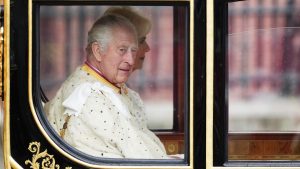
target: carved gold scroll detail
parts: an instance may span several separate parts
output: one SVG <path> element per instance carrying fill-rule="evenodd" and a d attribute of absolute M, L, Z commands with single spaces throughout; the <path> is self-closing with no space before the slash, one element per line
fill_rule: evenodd
<path fill-rule="evenodd" d="M 29 145 L 28 150 L 33 153 L 31 161 L 30 159 L 26 160 L 25 163 L 26 165 L 30 165 L 30 168 L 35 169 L 60 169 L 60 168 L 59 164 L 56 164 L 55 159 L 53 155 L 48 154 L 47 149 L 42 152 L 40 150 L 40 145 L 42 145 L 38 142 L 31 142 Z M 65 169 L 72 169 L 72 167 L 65 167 Z"/>

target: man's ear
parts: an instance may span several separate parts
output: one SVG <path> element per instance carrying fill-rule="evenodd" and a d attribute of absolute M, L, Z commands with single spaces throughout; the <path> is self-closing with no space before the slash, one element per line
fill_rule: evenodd
<path fill-rule="evenodd" d="M 93 42 L 91 46 L 92 51 L 93 55 L 94 56 L 96 60 L 100 62 L 102 59 L 102 55 L 103 53 L 100 47 L 100 44 L 97 42 Z"/>

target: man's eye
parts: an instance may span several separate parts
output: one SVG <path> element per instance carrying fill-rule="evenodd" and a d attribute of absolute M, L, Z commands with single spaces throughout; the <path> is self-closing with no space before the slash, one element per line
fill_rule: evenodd
<path fill-rule="evenodd" d="M 133 53 L 136 53 L 138 51 L 136 50 L 138 49 L 135 48 L 131 49 L 132 54 Z"/>
<path fill-rule="evenodd" d="M 119 48 L 120 53 L 123 53 L 121 54 L 126 53 L 127 49 L 123 48 Z"/>

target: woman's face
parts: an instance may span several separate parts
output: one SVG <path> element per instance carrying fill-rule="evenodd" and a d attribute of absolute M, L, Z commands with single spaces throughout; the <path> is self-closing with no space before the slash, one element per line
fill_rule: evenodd
<path fill-rule="evenodd" d="M 139 38 L 139 45 L 138 50 L 136 56 L 134 67 L 133 69 L 136 70 L 136 69 L 140 69 L 142 68 L 145 56 L 145 53 L 150 51 L 150 48 L 147 42 L 146 41 L 146 37 L 141 37 L 143 38 Z"/>

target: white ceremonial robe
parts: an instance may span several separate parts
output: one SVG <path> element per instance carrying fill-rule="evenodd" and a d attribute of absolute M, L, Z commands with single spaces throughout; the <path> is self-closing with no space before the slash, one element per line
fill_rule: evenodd
<path fill-rule="evenodd" d="M 148 129 L 146 123 L 143 103 L 138 94 L 127 87 L 127 92 L 120 92 L 119 89 L 111 84 L 86 65 L 77 68 L 75 72 L 65 81 L 57 93 L 54 99 L 49 102 L 45 105 L 45 109 L 48 119 L 55 130 L 60 133 L 66 120 L 66 116 L 70 116 L 63 138 L 66 142 L 75 148 L 87 154 L 98 157 L 117 158 L 163 159 L 168 158 L 164 146 L 156 135 Z"/>

